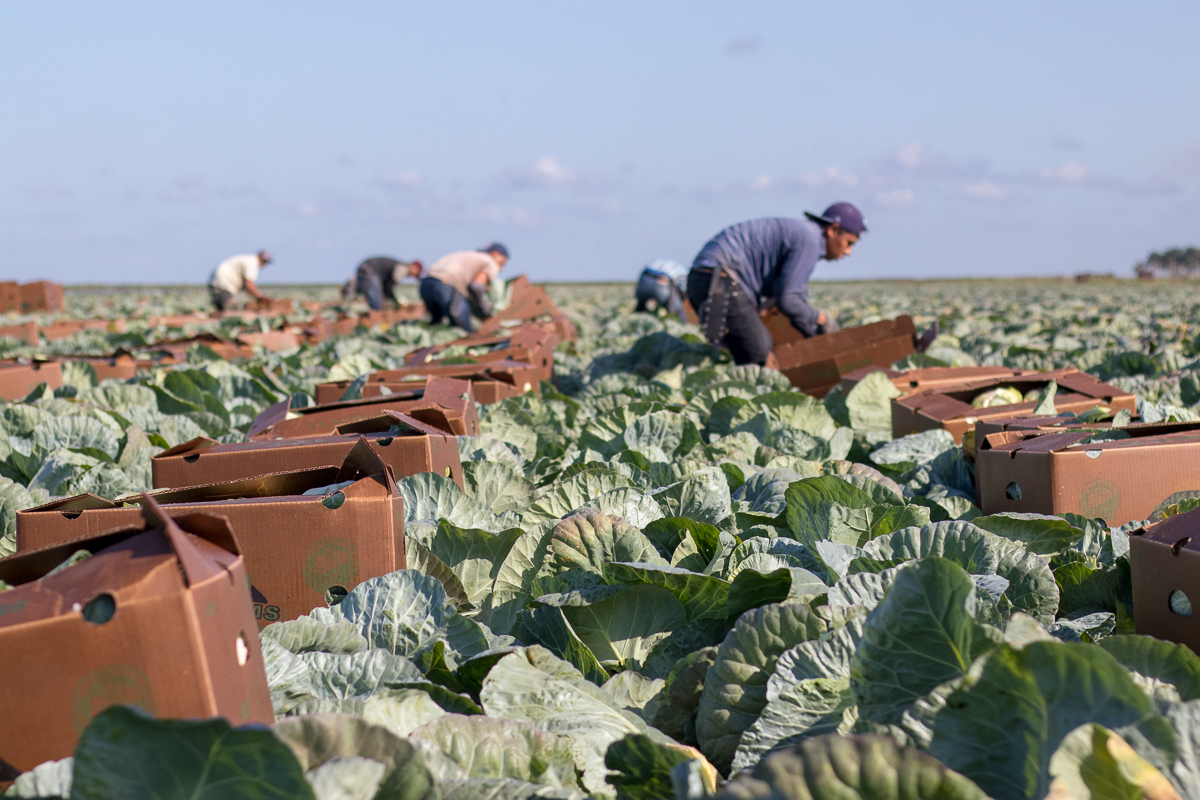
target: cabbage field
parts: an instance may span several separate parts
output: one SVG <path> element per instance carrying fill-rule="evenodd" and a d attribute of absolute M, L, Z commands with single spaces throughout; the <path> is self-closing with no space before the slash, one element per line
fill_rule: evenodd
<path fill-rule="evenodd" d="M 481 408 L 483 435 L 459 438 L 466 490 L 433 472 L 402 478 L 409 569 L 362 582 L 335 605 L 263 629 L 261 639 L 277 722 L 273 728 L 232 728 L 224 721 L 153 720 L 123 706 L 105 710 L 85 729 L 73 759 L 45 764 L 17 780 L 6 796 L 512 800 L 599 797 L 633 800 L 722 798 L 1200 798 L 1200 658 L 1182 646 L 1134 634 L 1128 531 L 1078 516 L 982 515 L 973 502 L 973 463 L 943 430 L 891 439 L 889 399 L 898 392 L 879 374 L 818 401 L 793 390 L 780 372 L 735 365 L 676 319 L 633 313 L 632 288 L 623 286 L 550 289 L 581 334 L 556 352 L 555 381 L 532 393 Z M 110 498 L 149 487 L 152 454 L 200 435 L 238 442 L 257 413 L 287 396 L 309 403 L 316 383 L 399 366 L 412 348 L 456 338 L 456 333 L 415 323 L 230 363 L 198 344 L 185 363 L 99 384 L 86 362 L 67 365 L 67 387 L 40 391 L 0 409 L 0 556 L 14 552 L 17 509 L 87 491 Z M 1192 285 L 1145 282 L 972 282 L 817 284 L 815 303 L 838 314 L 843 327 L 907 313 L 922 327 L 937 319 L 942 335 L 905 366 L 993 364 L 1033 369 L 1075 366 L 1137 394 L 1143 419 L 1200 419 L 1200 339 Z M 125 333 L 89 331 L 38 348 L 6 339 L 1 356 L 136 351 L 173 333 L 139 324 L 138 316 L 203 306 L 199 291 L 69 292 L 72 315 L 126 319 Z M 298 299 L 332 300 L 332 290 L 293 291 Z M 227 320 L 213 331 L 232 336 L 238 324 Z"/>

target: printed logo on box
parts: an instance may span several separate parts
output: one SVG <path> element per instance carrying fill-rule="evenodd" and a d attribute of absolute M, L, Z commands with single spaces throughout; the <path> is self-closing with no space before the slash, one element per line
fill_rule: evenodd
<path fill-rule="evenodd" d="M 77 682 L 73 697 L 72 727 L 80 734 L 95 715 L 113 705 L 133 705 L 152 715 L 156 714 L 156 705 L 148 676 L 135 665 L 105 665 L 89 672 Z"/>
<path fill-rule="evenodd" d="M 1082 514 L 1090 518 L 1101 518 L 1108 519 L 1114 516 L 1121 506 L 1121 494 L 1118 486 L 1114 481 L 1104 478 L 1098 478 L 1088 482 L 1082 489 L 1079 507 Z"/>
<path fill-rule="evenodd" d="M 308 548 L 303 569 L 303 577 L 309 588 L 323 595 L 329 587 L 336 585 L 348 588 L 357 583 L 358 559 L 357 548 L 351 541 L 337 537 L 327 537 L 316 541 Z"/>

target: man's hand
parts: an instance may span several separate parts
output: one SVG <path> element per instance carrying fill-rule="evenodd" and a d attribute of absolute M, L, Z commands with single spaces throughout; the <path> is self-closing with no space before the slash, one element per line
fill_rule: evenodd
<path fill-rule="evenodd" d="M 816 321 L 818 326 L 823 326 L 828 322 L 828 318 L 824 310 L 820 310 Z"/>

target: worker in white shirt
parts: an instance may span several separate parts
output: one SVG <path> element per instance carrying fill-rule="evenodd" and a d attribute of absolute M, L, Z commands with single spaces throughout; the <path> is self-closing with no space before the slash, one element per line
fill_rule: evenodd
<path fill-rule="evenodd" d="M 272 254 L 264 249 L 254 255 L 238 255 L 227 259 L 219 264 L 210 278 L 209 289 L 212 302 L 217 311 L 226 311 L 236 296 L 244 289 L 258 304 L 265 305 L 270 299 L 263 295 L 257 285 L 259 270 L 272 262 Z"/>
<path fill-rule="evenodd" d="M 484 320 L 492 314 L 492 307 L 486 291 L 509 258 L 507 248 L 501 243 L 495 242 L 477 251 L 460 251 L 442 257 L 432 264 L 420 285 L 420 293 L 435 325 L 444 318 L 468 333 L 472 332 L 471 311 Z"/>

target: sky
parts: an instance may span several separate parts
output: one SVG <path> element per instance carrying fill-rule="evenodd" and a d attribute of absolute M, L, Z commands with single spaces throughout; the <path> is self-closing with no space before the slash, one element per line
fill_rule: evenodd
<path fill-rule="evenodd" d="M 1125 276 L 1149 251 L 1200 243 L 1200 5 L 1194 2 L 758 2 L 308 2 L 5 2 L 0 3 L 0 278 L 47 278 L 67 283 L 202 283 L 222 258 L 267 247 L 276 255 L 263 283 L 340 283 L 363 258 L 379 254 L 424 260 L 500 240 L 513 254 L 505 273 L 540 281 L 631 280 L 656 257 L 688 262 L 725 225 L 760 216 L 797 216 L 845 199 L 863 209 L 870 229 L 848 260 L 818 266 L 816 280 L 1116 273 Z"/>

